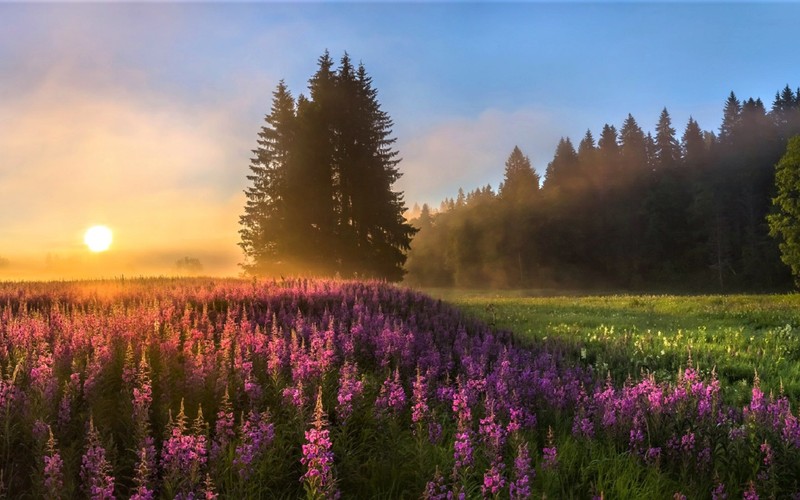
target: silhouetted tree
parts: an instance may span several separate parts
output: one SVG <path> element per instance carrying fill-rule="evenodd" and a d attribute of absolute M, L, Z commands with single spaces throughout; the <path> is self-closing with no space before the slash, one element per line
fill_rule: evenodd
<path fill-rule="evenodd" d="M 675 130 L 671 125 L 671 119 L 666 108 L 663 108 L 656 127 L 655 148 L 655 154 L 657 165 L 657 169 L 666 170 L 675 168 L 679 165 L 681 157 L 680 146 L 675 135 Z"/>
<path fill-rule="evenodd" d="M 504 179 L 499 188 L 499 195 L 501 199 L 515 203 L 526 200 L 532 200 L 539 190 L 539 184 L 540 180 L 539 176 L 532 167 L 531 163 L 528 157 L 524 155 L 519 148 L 515 146 L 508 158 L 505 165 Z"/>
<path fill-rule="evenodd" d="M 241 239 L 239 245 L 243 250 L 246 259 L 242 266 L 247 272 L 256 273 L 268 272 L 290 254 L 289 229 L 291 222 L 287 204 L 287 176 L 290 172 L 290 157 L 294 147 L 295 123 L 295 102 L 282 79 L 273 94 L 271 111 L 265 118 L 266 124 L 258 134 L 257 147 L 253 152 L 254 156 L 251 160 L 250 167 L 251 174 L 246 177 L 252 184 L 245 190 L 246 200 L 243 214 L 240 218 L 241 228 L 239 232 Z"/>
<path fill-rule="evenodd" d="M 402 194 L 391 189 L 400 176 L 397 154 L 391 134 L 392 120 L 381 108 L 371 79 L 361 64 L 356 70 L 345 52 L 337 71 L 327 50 L 318 60 L 318 69 L 309 82 L 309 98 L 299 96 L 296 107 L 282 81 L 276 91 L 272 112 L 267 118 L 268 125 L 262 128 L 257 156 L 253 161 L 245 215 L 240 218 L 242 242 L 246 260 L 243 266 L 247 272 L 289 273 L 301 271 L 319 274 L 363 275 L 394 280 L 400 280 L 404 273 L 403 266 L 415 229 L 402 217 L 406 210 Z"/>

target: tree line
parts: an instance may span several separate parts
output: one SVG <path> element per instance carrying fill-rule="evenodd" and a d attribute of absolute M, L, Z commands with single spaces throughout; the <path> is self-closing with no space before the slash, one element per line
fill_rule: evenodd
<path fill-rule="evenodd" d="M 653 133 L 645 133 L 630 113 L 618 128 L 604 124 L 597 138 L 588 130 L 575 147 L 570 137 L 561 139 L 542 181 L 521 149 L 515 147 L 506 161 L 504 179 L 496 192 L 488 185 L 443 201 L 437 211 L 424 204 L 412 222 L 419 231 L 412 244 L 407 263 L 407 283 L 426 286 L 503 287 L 589 287 L 626 289 L 715 290 L 779 290 L 791 286 L 791 272 L 781 261 L 779 242 L 771 236 L 767 220 L 775 194 L 775 167 L 791 137 L 800 134 L 800 89 L 793 91 L 788 85 L 776 94 L 769 111 L 760 99 L 739 100 L 732 91 L 724 104 L 722 124 L 717 132 L 705 131 L 691 117 L 679 138 L 666 108 L 662 111 Z"/>

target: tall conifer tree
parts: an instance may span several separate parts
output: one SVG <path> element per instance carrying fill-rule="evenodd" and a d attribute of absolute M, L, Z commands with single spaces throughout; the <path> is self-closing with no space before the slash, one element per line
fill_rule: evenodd
<path fill-rule="evenodd" d="M 361 64 L 356 70 L 346 52 L 337 71 L 327 50 L 318 60 L 318 69 L 309 82 L 309 98 L 299 96 L 295 109 L 293 101 L 278 97 L 289 93 L 282 82 L 279 87 L 272 113 L 260 135 L 268 138 L 288 136 L 292 139 L 280 143 L 281 150 L 271 143 L 259 144 L 264 151 L 253 163 L 245 215 L 240 218 L 243 249 L 246 257 L 245 270 L 255 272 L 273 272 L 356 275 L 398 280 L 402 278 L 406 253 L 415 230 L 403 217 L 406 208 L 401 192 L 393 191 L 392 186 L 400 177 L 397 154 L 391 134 L 392 120 L 381 108 L 372 81 Z M 291 116 L 291 126 L 284 126 L 283 121 L 271 118 L 279 114 Z M 269 174 L 271 164 L 280 165 L 279 175 Z M 279 216 L 272 216 L 270 210 L 278 212 Z"/>

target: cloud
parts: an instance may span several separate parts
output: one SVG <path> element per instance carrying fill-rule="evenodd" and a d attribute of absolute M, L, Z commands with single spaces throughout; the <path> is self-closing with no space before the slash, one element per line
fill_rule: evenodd
<path fill-rule="evenodd" d="M 516 144 L 531 158 L 534 167 L 542 175 L 560 137 L 567 134 L 568 129 L 555 114 L 545 110 L 524 108 L 512 111 L 488 109 L 473 117 L 459 117 L 446 119 L 403 140 L 398 140 L 398 148 L 403 158 L 400 167 L 404 174 L 397 186 L 404 191 L 409 204 L 425 202 L 437 204 L 446 196 L 454 196 L 459 186 L 468 191 L 490 183 L 495 190 L 503 176 L 505 161 Z"/>

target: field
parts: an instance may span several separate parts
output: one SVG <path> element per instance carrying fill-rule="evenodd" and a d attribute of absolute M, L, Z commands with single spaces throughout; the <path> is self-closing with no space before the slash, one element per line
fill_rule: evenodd
<path fill-rule="evenodd" d="M 798 296 L 732 297 L 599 297 L 531 298 L 431 291 L 436 297 L 376 282 L 195 280 L 165 280 L 0 284 L 0 486 L 2 495 L 15 498 L 529 498 L 681 498 L 793 498 L 800 494 L 800 424 L 798 420 Z"/>
<path fill-rule="evenodd" d="M 536 296 L 536 292 L 488 292 L 433 289 L 428 294 L 452 303 L 469 314 L 499 328 L 513 331 L 522 342 L 539 343 L 554 339 L 571 347 L 572 355 L 582 362 L 591 364 L 598 372 L 611 374 L 616 381 L 623 382 L 627 376 L 639 376 L 642 371 L 653 372 L 659 380 L 675 380 L 691 356 L 694 368 L 706 373 L 714 369 L 725 386 L 724 395 L 730 403 L 742 405 L 750 400 L 752 382 L 758 373 L 762 390 L 785 393 L 795 406 L 800 399 L 800 294 L 777 295 L 679 296 L 610 295 L 586 296 Z"/>

